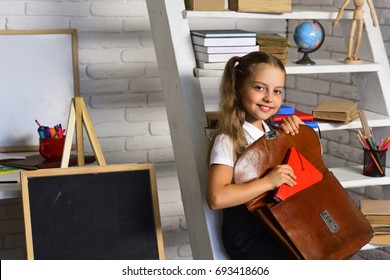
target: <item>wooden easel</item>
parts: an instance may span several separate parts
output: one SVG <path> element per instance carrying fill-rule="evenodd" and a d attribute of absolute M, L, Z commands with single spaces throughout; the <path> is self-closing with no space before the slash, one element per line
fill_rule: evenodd
<path fill-rule="evenodd" d="M 77 165 L 80 166 L 85 166 L 84 155 L 83 128 L 83 123 L 87 133 L 95 156 L 97 161 L 100 166 L 107 166 L 99 143 L 94 129 L 87 109 L 84 101 L 82 97 L 74 97 L 71 103 L 69 116 L 68 121 L 66 136 L 61 164 L 61 168 L 65 168 L 69 166 L 69 162 L 72 145 L 73 135 L 76 127 L 76 143 Z"/>

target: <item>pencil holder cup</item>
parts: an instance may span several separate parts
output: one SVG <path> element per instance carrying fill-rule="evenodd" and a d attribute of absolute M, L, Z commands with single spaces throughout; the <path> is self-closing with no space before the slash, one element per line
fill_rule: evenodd
<path fill-rule="evenodd" d="M 375 151 L 364 149 L 364 158 L 363 171 L 363 175 L 373 177 L 381 177 L 385 176 L 386 160 L 386 158 L 387 150 L 375 150 Z"/>
<path fill-rule="evenodd" d="M 59 159 L 62 157 L 65 140 L 65 137 L 61 138 L 40 138 L 39 141 L 40 141 L 39 146 L 39 152 L 44 158 L 49 159 Z"/>

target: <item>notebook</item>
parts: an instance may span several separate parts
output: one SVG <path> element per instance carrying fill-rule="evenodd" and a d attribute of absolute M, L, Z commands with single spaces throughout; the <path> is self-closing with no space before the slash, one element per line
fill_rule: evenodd
<path fill-rule="evenodd" d="M 292 167 L 297 178 L 296 179 L 297 184 L 294 186 L 290 186 L 286 184 L 279 186 L 276 190 L 274 195 L 274 199 L 279 202 L 282 201 L 300 191 L 322 180 L 323 174 L 315 167 L 304 157 L 299 153 L 295 147 L 291 147 L 288 155 L 286 163 Z"/>
<path fill-rule="evenodd" d="M 277 115 L 290 115 L 295 114 L 295 109 L 296 108 L 285 105 L 281 105 L 277 113 Z"/>

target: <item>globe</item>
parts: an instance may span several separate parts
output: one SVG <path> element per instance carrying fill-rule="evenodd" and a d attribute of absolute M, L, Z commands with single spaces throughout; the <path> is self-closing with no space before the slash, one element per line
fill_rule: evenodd
<path fill-rule="evenodd" d="M 325 34 L 323 26 L 316 20 L 306 21 L 299 24 L 295 29 L 293 37 L 295 42 L 298 47 L 298 52 L 305 53 L 302 59 L 296 62 L 298 64 L 302 64 L 311 65 L 316 63 L 310 59 L 308 54 L 313 52 L 319 49 L 323 43 L 325 38 Z"/>

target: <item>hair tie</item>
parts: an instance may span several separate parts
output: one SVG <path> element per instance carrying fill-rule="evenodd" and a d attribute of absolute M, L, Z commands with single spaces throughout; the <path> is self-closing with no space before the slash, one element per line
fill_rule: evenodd
<path fill-rule="evenodd" d="M 235 68 L 239 65 L 239 61 L 236 61 L 234 65 L 234 69 Z"/>

